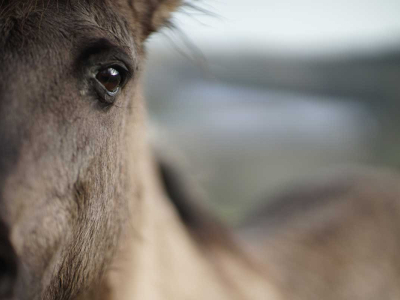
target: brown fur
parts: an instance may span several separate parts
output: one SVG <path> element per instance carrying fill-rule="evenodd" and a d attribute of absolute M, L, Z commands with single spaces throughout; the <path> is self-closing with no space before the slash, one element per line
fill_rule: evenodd
<path fill-rule="evenodd" d="M 177 1 L 151 1 L 65 0 L 51 1 L 0 1 L 0 38 L 2 78 L 0 82 L 0 191 L 1 219 L 5 228 L 5 241 L 11 243 L 8 252 L 13 257 L 3 269 L 12 283 L 6 293 L 12 293 L 15 299 L 74 299 L 80 295 L 105 297 L 105 291 L 110 294 L 121 293 L 132 284 L 139 284 L 133 293 L 153 294 L 150 282 L 140 285 L 141 281 L 155 280 L 171 271 L 177 276 L 168 276 L 172 280 L 180 277 L 179 261 L 155 274 L 144 262 L 170 265 L 174 258 L 186 257 L 186 261 L 194 261 L 186 272 L 203 274 L 210 282 L 194 280 L 183 290 L 164 283 L 157 293 L 164 298 L 178 299 L 173 294 L 200 295 L 202 287 L 214 286 L 205 294 L 216 295 L 232 294 L 223 286 L 235 280 L 229 276 L 221 276 L 226 266 L 217 258 L 224 247 L 199 249 L 200 240 L 205 241 L 205 229 L 211 232 L 219 227 L 212 221 L 192 223 L 195 234 L 190 234 L 176 216 L 160 186 L 144 133 L 145 112 L 140 94 L 140 77 L 144 56 L 144 39 L 165 22 L 171 10 L 177 5 Z M 127 82 L 112 106 L 105 106 L 94 88 L 98 85 L 91 77 L 93 68 L 111 60 L 123 63 L 128 70 Z M 117 284 L 112 280 L 115 271 L 133 263 L 135 268 L 120 272 L 115 276 L 124 277 Z M 163 250 L 148 248 L 145 240 L 151 237 L 152 243 L 158 243 Z M 120 297 L 131 297 L 133 291 L 127 292 Z M 167 226 L 162 226 L 164 218 L 170 219 Z M 152 231 L 159 227 L 168 232 Z M 140 277 L 131 272 L 141 272 Z"/>
<path fill-rule="evenodd" d="M 185 299 L 279 299 L 283 296 L 305 299 L 320 298 L 353 299 L 367 294 L 357 280 L 364 271 L 376 268 L 388 284 L 382 285 L 376 275 L 368 281 L 372 296 L 377 296 L 383 285 L 391 292 L 381 293 L 381 299 L 394 299 L 397 294 L 396 224 L 398 205 L 397 177 L 380 176 L 373 180 L 366 177 L 347 183 L 303 193 L 300 206 L 292 200 L 279 202 L 270 214 L 259 215 L 255 228 L 263 228 L 260 224 L 268 222 L 269 232 L 262 230 L 257 239 L 261 246 L 270 246 L 257 257 L 247 256 L 228 231 L 200 207 L 189 202 L 193 195 L 181 185 L 182 177 L 167 164 L 154 161 L 145 131 L 146 114 L 140 88 L 145 51 L 144 42 L 150 34 L 167 24 L 171 13 L 182 2 L 175 0 L 0 0 L 0 269 L 0 298 L 20 300 L 31 299 L 61 300 L 84 299 L 139 299 L 144 300 Z M 97 71 L 111 64 L 123 65 L 126 71 L 124 83 L 113 104 L 105 104 L 106 93 L 94 78 Z M 388 243 L 382 264 L 375 259 L 379 252 L 369 240 Z M 327 284 L 331 280 L 349 274 L 350 284 Z M 382 241 L 371 220 L 387 235 Z M 342 265 L 353 260 L 357 266 L 353 269 Z M 327 280 L 321 282 L 315 280 L 321 273 Z M 279 245 L 286 251 L 275 251 Z M 332 200 L 320 202 L 326 196 Z M 321 211 L 327 220 L 319 218 Z M 306 203 L 307 213 L 301 212 Z M 287 199 L 297 199 L 292 194 Z"/>
<path fill-rule="evenodd" d="M 271 199 L 272 203 L 256 213 L 254 220 L 250 217 L 245 231 L 248 243 L 253 245 L 253 250 L 265 264 L 283 292 L 286 299 L 398 299 L 400 291 L 400 261 L 396 255 L 400 247 L 400 237 L 398 233 L 400 228 L 400 202 L 399 175 L 388 171 L 363 169 L 358 171 L 344 172 L 335 175 L 295 186 Z"/>

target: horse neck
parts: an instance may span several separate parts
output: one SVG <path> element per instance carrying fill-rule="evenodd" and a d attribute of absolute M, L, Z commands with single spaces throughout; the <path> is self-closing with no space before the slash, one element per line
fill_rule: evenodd
<path fill-rule="evenodd" d="M 145 144 L 137 153 L 141 153 L 141 157 L 133 164 L 137 182 L 136 189 L 133 193 L 130 221 L 120 250 L 107 277 L 107 292 L 102 291 L 102 298 L 109 300 L 113 299 L 146 300 L 171 299 L 175 300 L 186 299 L 241 299 L 278 299 L 270 284 L 244 260 L 233 252 L 227 251 L 221 247 L 201 247 L 178 216 L 177 212 L 161 186 L 151 153 Z"/>

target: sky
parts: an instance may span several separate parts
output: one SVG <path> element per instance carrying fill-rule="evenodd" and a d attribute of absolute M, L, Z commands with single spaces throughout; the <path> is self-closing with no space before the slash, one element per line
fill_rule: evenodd
<path fill-rule="evenodd" d="M 181 13 L 176 15 L 176 23 L 196 45 L 205 51 L 216 48 L 228 49 L 232 47 L 239 48 L 253 48 L 262 51 L 266 49 L 299 52 L 325 52 L 346 51 L 350 49 L 361 49 L 365 51 L 371 51 L 392 45 L 400 45 L 400 0 L 244 0 L 198 0 L 202 7 L 219 16 L 206 16 L 188 11 L 188 14 Z M 160 43 L 156 39 L 155 44 Z"/>

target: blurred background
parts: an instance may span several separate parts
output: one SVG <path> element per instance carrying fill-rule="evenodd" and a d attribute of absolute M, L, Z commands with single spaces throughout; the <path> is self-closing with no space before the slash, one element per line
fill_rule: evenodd
<path fill-rule="evenodd" d="M 149 56 L 145 87 L 151 121 L 159 127 L 164 138 L 184 156 L 192 176 L 207 193 L 208 205 L 232 225 L 236 225 L 251 211 L 272 194 L 293 182 L 318 174 L 324 170 L 362 164 L 400 167 L 400 0 L 246 0 L 191 0 L 191 4 L 175 15 L 174 23 L 177 29 L 167 30 L 153 37 L 148 44 Z"/>

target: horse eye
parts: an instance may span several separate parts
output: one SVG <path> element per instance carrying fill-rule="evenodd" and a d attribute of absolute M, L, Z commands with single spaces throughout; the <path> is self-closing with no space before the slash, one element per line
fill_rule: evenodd
<path fill-rule="evenodd" d="M 111 96 L 113 96 L 118 92 L 123 80 L 123 78 L 120 71 L 113 67 L 108 67 L 102 70 L 101 70 L 96 74 L 96 78 L 98 82 L 102 84 L 107 91 L 107 93 Z"/>

